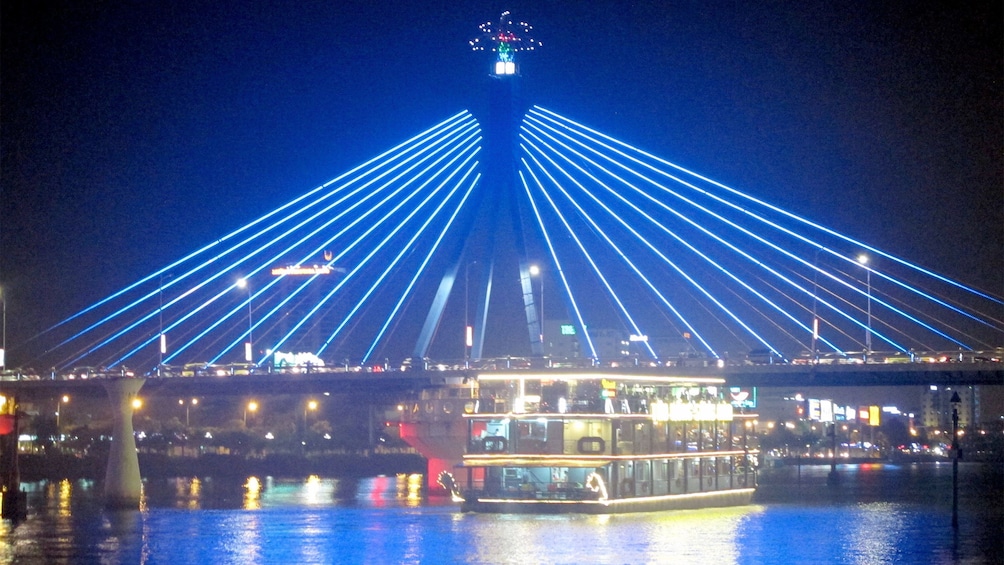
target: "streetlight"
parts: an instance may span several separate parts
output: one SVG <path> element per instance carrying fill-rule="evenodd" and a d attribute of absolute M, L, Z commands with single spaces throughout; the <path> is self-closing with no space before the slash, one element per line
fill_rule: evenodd
<path fill-rule="evenodd" d="M 249 411 L 253 414 L 257 411 L 258 407 L 258 403 L 253 400 L 249 401 L 244 410 L 244 415 L 243 419 L 245 428 L 247 427 L 247 417 Z"/>
<path fill-rule="evenodd" d="M 6 291 L 0 286 L 0 303 L 2 303 L 2 342 L 0 342 L 0 368 L 6 369 L 6 363 L 5 359 L 6 349 Z"/>
<path fill-rule="evenodd" d="M 864 360 L 867 361 L 872 349 L 871 344 L 871 327 L 872 323 L 871 302 L 871 288 L 870 279 L 871 269 L 867 265 L 869 259 L 866 254 L 860 254 L 857 259 L 859 264 L 861 264 L 866 270 L 867 302 L 867 321 L 865 339 L 865 351 Z"/>
<path fill-rule="evenodd" d="M 958 437 L 958 422 L 959 420 L 958 409 L 961 399 L 956 391 L 954 391 L 950 401 L 952 408 L 952 443 L 953 465 L 953 489 L 952 512 L 952 528 L 958 530 L 958 463 L 960 456 Z"/>
<path fill-rule="evenodd" d="M 473 329 L 469 322 L 469 270 L 472 265 L 477 264 L 477 261 L 471 261 L 465 265 L 465 291 L 464 308 L 465 344 L 464 351 L 465 369 L 469 368 L 470 352 L 473 345 Z"/>
<path fill-rule="evenodd" d="M 157 369 L 157 375 L 162 376 L 162 370 L 164 362 L 164 357 L 167 352 L 167 347 L 166 336 L 163 327 L 163 296 L 164 276 L 162 273 L 159 278 L 159 287 L 158 291 L 159 301 L 158 315 L 159 323 L 159 361 Z M 168 275 L 169 279 L 172 275 Z"/>
<path fill-rule="evenodd" d="M 318 407 L 318 402 L 315 400 L 309 400 L 306 404 L 304 410 L 304 432 L 307 428 L 307 417 L 308 411 L 316 411 Z"/>
<path fill-rule="evenodd" d="M 529 268 L 529 272 L 532 277 L 540 276 L 540 307 L 539 328 L 540 332 L 539 337 L 541 345 L 541 354 L 544 355 L 544 282 L 541 268 L 537 265 L 531 265 Z"/>
<path fill-rule="evenodd" d="M 248 342 L 245 343 L 245 358 L 247 362 L 253 362 L 253 341 L 252 332 L 253 328 L 252 319 L 252 296 L 251 285 L 247 278 L 243 277 L 237 281 L 237 286 L 240 288 L 247 288 L 248 296 L 248 324 L 249 328 L 248 333 Z"/>
<path fill-rule="evenodd" d="M 813 276 L 813 298 L 812 313 L 813 319 L 811 345 L 812 357 L 812 364 L 818 363 L 817 344 L 819 336 L 819 320 L 817 307 L 818 297 L 818 273 L 819 253 L 821 248 L 817 248 L 815 254 Z"/>
<path fill-rule="evenodd" d="M 59 434 L 60 426 L 61 413 L 62 409 L 59 404 L 67 404 L 70 400 L 69 395 L 63 395 L 60 400 L 57 404 L 55 415 L 56 419 L 56 426 L 57 434 Z"/>
<path fill-rule="evenodd" d="M 185 403 L 184 399 L 179 399 L 178 402 L 179 405 L 185 405 L 186 424 L 187 428 L 190 424 L 190 416 L 189 411 L 190 407 L 198 404 L 198 398 L 192 398 L 189 403 Z"/>

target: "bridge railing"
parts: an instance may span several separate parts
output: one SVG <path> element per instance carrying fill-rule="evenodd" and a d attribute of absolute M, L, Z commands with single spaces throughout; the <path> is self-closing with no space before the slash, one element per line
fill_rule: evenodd
<path fill-rule="evenodd" d="M 388 373 L 410 371 L 438 371 L 447 372 L 470 371 L 590 369 L 662 369 L 670 367 L 694 369 L 705 369 L 765 365 L 866 365 L 960 363 L 1004 363 L 1004 347 L 990 350 L 975 351 L 873 352 L 852 352 L 844 355 L 822 354 L 814 358 L 805 354 L 786 360 L 779 358 L 761 358 L 717 359 L 700 356 L 681 356 L 666 358 L 658 361 L 634 357 L 604 360 L 588 358 L 532 357 L 511 356 L 477 359 L 407 359 L 397 362 L 385 361 L 365 364 L 354 364 L 346 360 L 341 363 L 318 365 L 277 366 L 246 363 L 217 364 L 191 363 L 181 366 L 161 365 L 143 373 L 128 368 L 78 367 L 62 372 L 54 370 L 42 373 L 29 368 L 8 369 L 0 373 L 0 381 L 63 380 L 79 380 L 144 376 L 149 378 L 210 377 L 239 377 L 253 375 L 282 375 L 338 373 Z"/>

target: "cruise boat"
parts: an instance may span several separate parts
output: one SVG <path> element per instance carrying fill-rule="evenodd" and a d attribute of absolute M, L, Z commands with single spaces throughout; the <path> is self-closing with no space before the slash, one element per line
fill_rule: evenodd
<path fill-rule="evenodd" d="M 501 513 L 617 513 L 748 505 L 755 491 L 757 450 L 749 446 L 754 415 L 739 413 L 731 403 L 723 379 L 592 373 L 565 374 L 516 372 L 480 374 L 466 389 L 461 419 L 466 425 L 466 449 L 454 473 L 443 470 L 438 479 L 466 511 Z"/>

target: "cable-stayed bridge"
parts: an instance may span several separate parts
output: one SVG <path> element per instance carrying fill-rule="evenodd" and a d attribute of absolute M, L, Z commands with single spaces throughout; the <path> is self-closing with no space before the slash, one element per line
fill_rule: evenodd
<path fill-rule="evenodd" d="M 574 363 L 658 365 L 815 362 L 915 361 L 945 355 L 973 362 L 1000 358 L 1004 335 L 1004 298 L 941 275 L 935 270 L 771 204 L 768 198 L 750 194 L 607 135 L 549 108 L 526 105 L 519 97 L 515 52 L 534 47 L 527 25 L 504 21 L 484 31 L 495 57 L 485 117 L 459 112 L 346 172 L 81 310 L 40 335 L 48 350 L 35 364 L 63 374 L 84 366 L 113 371 L 127 367 L 139 374 L 179 374 L 177 367 L 246 364 L 241 371 L 257 371 L 287 362 L 353 366 L 399 366 L 408 360 L 441 359 L 458 368 L 485 358 L 517 357 Z"/>

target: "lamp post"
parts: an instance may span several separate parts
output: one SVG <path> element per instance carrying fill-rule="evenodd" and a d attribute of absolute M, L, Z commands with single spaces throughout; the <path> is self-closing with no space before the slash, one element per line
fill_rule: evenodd
<path fill-rule="evenodd" d="M 159 361 L 157 369 L 157 375 L 161 376 L 164 361 L 164 357 L 167 351 L 166 344 L 166 337 L 163 328 L 163 285 L 164 277 L 162 273 L 159 278 L 159 286 L 158 290 L 159 304 L 158 312 L 159 328 Z"/>
<path fill-rule="evenodd" d="M 542 270 L 538 265 L 530 265 L 529 272 L 531 276 L 540 278 L 540 305 L 539 328 L 540 332 L 539 337 L 541 345 L 541 354 L 545 355 L 544 344 L 544 284 Z"/>
<path fill-rule="evenodd" d="M 818 299 L 818 269 L 820 247 L 815 252 L 813 279 L 813 299 L 812 314 L 813 318 L 812 327 L 811 352 L 812 356 L 812 364 L 818 363 L 817 345 L 819 334 L 819 322 L 817 305 Z"/>
<path fill-rule="evenodd" d="M 6 354 L 6 291 L 0 286 L 0 304 L 2 304 L 2 342 L 0 342 L 0 369 L 6 369 L 6 362 L 5 358 Z"/>
<path fill-rule="evenodd" d="M 190 403 L 186 403 L 183 399 L 179 399 L 178 402 L 179 405 L 185 405 L 185 414 L 186 418 L 185 423 L 187 428 L 190 424 L 190 407 L 198 404 L 198 398 L 191 398 Z"/>
<path fill-rule="evenodd" d="M 956 390 L 953 394 L 950 400 L 952 407 L 952 443 L 953 465 L 953 480 L 952 511 L 952 528 L 958 530 L 958 463 L 960 456 L 958 437 L 958 423 L 959 419 L 958 412 L 958 406 L 962 402 Z"/>
<path fill-rule="evenodd" d="M 243 419 L 244 427 L 247 428 L 247 417 L 249 411 L 253 414 L 257 411 L 258 407 L 258 403 L 254 400 L 250 400 L 246 405 L 243 414 Z"/>
<path fill-rule="evenodd" d="M 867 361 L 871 354 L 871 327 L 872 323 L 871 294 L 871 285 L 870 281 L 871 269 L 867 265 L 869 260 L 868 256 L 864 254 L 860 254 L 857 260 L 866 270 L 867 305 L 867 320 L 865 338 L 865 350 L 864 361 Z"/>
<path fill-rule="evenodd" d="M 55 415 L 56 423 L 56 429 L 57 435 L 61 435 L 60 432 L 60 422 L 61 418 L 62 406 L 61 405 L 69 403 L 70 399 L 69 395 L 63 395 L 57 403 Z"/>
<path fill-rule="evenodd" d="M 470 352 L 473 345 L 473 329 L 469 322 L 469 270 L 472 265 L 477 264 L 477 261 L 470 261 L 465 267 L 465 284 L 464 315 L 464 329 L 465 333 L 464 340 L 464 353 L 465 369 L 469 368 Z"/>
<path fill-rule="evenodd" d="M 318 402 L 315 400 L 310 400 L 305 404 L 304 413 L 304 420 L 303 418 L 304 426 L 304 432 L 307 428 L 307 417 L 308 411 L 316 411 L 318 407 Z"/>
<path fill-rule="evenodd" d="M 237 286 L 240 288 L 246 288 L 248 296 L 248 340 L 245 344 L 245 360 L 249 363 L 253 361 L 253 340 L 252 333 L 253 329 L 252 316 L 252 296 L 251 285 L 247 278 L 243 277 L 237 281 Z"/>

